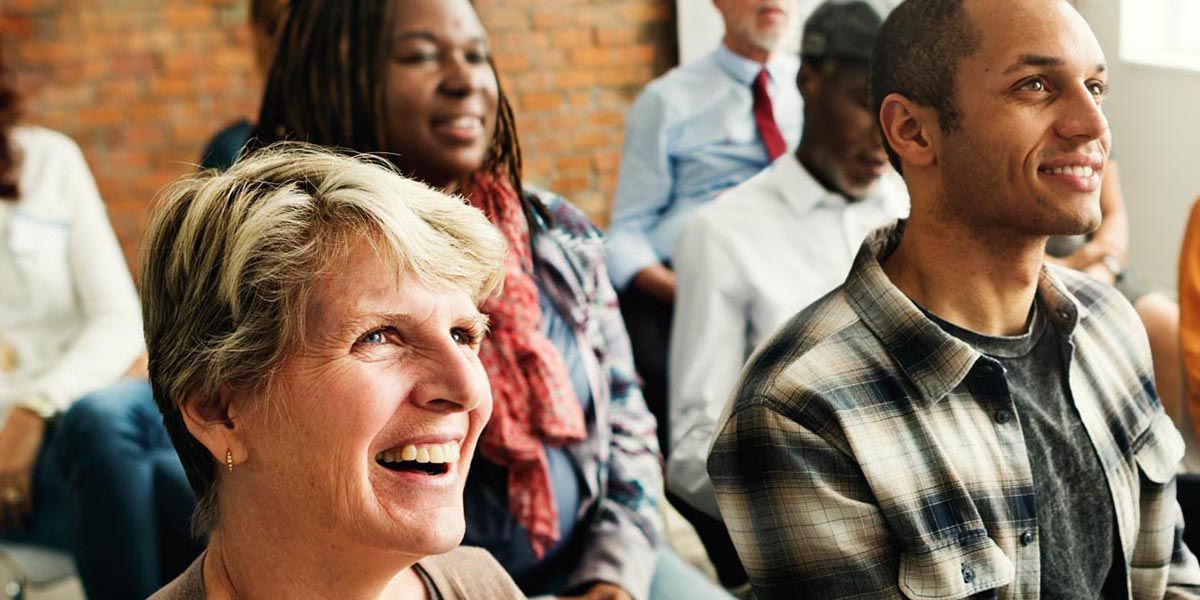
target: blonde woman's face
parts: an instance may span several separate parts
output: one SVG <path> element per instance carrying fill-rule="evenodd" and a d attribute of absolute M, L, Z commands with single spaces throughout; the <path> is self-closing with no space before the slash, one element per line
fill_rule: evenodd
<path fill-rule="evenodd" d="M 434 289 L 409 276 L 397 281 L 395 269 L 378 255 L 369 240 L 354 241 L 346 261 L 331 266 L 316 283 L 306 316 L 307 340 L 282 367 L 272 402 L 277 414 L 248 414 L 245 432 L 248 457 L 242 468 L 255 483 L 248 486 L 256 501 L 275 508 L 282 527 L 311 529 L 312 539 L 328 540 L 332 546 L 361 550 L 363 558 L 401 554 L 414 559 L 447 551 L 459 545 L 464 533 L 463 488 L 480 433 L 491 415 L 492 403 L 487 377 L 477 355 L 486 324 L 467 292 Z"/>

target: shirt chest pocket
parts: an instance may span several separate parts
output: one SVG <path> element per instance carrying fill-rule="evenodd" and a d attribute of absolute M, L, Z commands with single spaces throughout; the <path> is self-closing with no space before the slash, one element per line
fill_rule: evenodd
<path fill-rule="evenodd" d="M 1160 486 L 1169 482 L 1176 472 L 1178 464 L 1185 452 L 1184 444 L 1182 438 L 1167 415 L 1159 413 L 1154 415 L 1147 430 L 1139 435 L 1133 446 L 1133 451 L 1139 471 L 1144 478 L 1143 487 L 1147 484 Z"/>
<path fill-rule="evenodd" d="M 1178 464 L 1184 453 L 1184 442 L 1168 416 L 1160 413 L 1153 416 L 1149 426 L 1136 440 L 1132 448 L 1137 472 L 1132 491 L 1137 496 L 1129 509 L 1135 511 L 1131 516 L 1137 524 L 1137 535 L 1132 558 L 1132 576 L 1136 579 L 1153 578 L 1165 581 L 1175 542 L 1176 526 L 1179 515 L 1175 499 L 1175 476 Z"/>
<path fill-rule="evenodd" d="M 70 237 L 70 223 L 64 220 L 35 217 L 16 212 L 9 223 L 7 246 L 18 276 L 32 301 L 40 303 L 52 298 L 70 297 L 71 285 L 69 258 Z"/>
<path fill-rule="evenodd" d="M 1008 585 L 1014 580 L 1014 565 L 993 540 L 982 534 L 930 550 L 924 548 L 902 553 L 900 561 L 899 588 L 906 598 L 917 600 L 944 600 L 970 598 L 994 598 L 998 588 Z"/>

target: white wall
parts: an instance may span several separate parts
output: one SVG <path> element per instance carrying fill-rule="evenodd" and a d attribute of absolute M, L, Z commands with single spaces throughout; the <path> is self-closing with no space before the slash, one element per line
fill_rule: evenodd
<path fill-rule="evenodd" d="M 719 14 L 710 0 L 677 0 L 676 16 L 677 22 L 680 64 L 686 64 L 710 51 L 719 41 L 723 33 L 723 26 Z"/>
<path fill-rule="evenodd" d="M 1179 246 L 1191 204 L 1200 194 L 1200 73 L 1123 63 L 1118 52 L 1120 3 L 1116 0 L 1078 0 L 1077 5 L 1094 30 L 1106 54 L 1110 70 L 1111 95 L 1106 103 L 1106 111 L 1115 140 L 1114 148 L 1120 165 L 1124 191 L 1131 222 L 1131 267 L 1149 282 L 1175 290 Z"/>

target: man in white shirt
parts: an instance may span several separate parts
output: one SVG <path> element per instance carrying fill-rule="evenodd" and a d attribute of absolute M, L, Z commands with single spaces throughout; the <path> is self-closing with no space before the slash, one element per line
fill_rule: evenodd
<path fill-rule="evenodd" d="M 868 100 L 868 60 L 882 19 L 881 11 L 862 1 L 826 1 L 805 23 L 797 85 L 803 98 L 803 134 L 797 150 L 776 160 L 768 169 L 696 211 L 684 229 L 674 253 L 678 294 L 670 348 L 669 399 L 672 446 L 668 466 L 668 490 L 687 505 L 682 511 L 693 522 L 712 555 L 723 553 L 717 546 L 724 531 L 705 465 L 714 428 L 744 363 L 756 346 L 794 314 L 842 283 L 865 236 L 874 229 L 907 214 L 907 195 L 901 180 L 890 168 Z"/>

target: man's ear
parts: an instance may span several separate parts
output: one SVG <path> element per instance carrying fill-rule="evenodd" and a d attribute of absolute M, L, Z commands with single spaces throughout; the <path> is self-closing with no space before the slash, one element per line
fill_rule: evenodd
<path fill-rule="evenodd" d="M 218 463 L 226 465 L 227 453 L 231 453 L 234 465 L 244 462 L 247 458 L 247 453 L 243 438 L 244 425 L 237 420 L 246 399 L 246 392 L 235 389 L 229 386 L 221 386 L 214 397 L 206 397 L 196 392 L 189 394 L 180 407 L 184 423 L 191 435 L 208 449 Z"/>
<path fill-rule="evenodd" d="M 940 132 L 936 115 L 932 109 L 919 106 L 901 94 L 893 93 L 884 98 L 880 111 L 880 120 L 882 132 L 890 146 L 900 158 L 903 165 L 911 165 L 919 167 L 930 166 L 937 163 L 937 143 Z"/>

